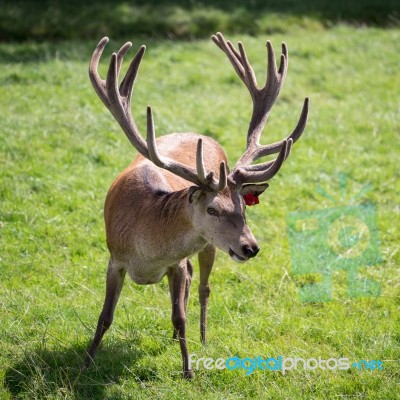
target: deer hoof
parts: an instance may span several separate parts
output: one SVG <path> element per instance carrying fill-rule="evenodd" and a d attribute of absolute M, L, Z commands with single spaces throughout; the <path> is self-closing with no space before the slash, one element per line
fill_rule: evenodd
<path fill-rule="evenodd" d="M 190 380 L 194 379 L 195 374 L 194 374 L 193 370 L 190 369 L 190 370 L 183 371 L 183 376 L 185 379 Z"/>
<path fill-rule="evenodd" d="M 94 362 L 94 358 L 88 353 L 86 353 L 86 356 L 83 363 L 81 367 L 82 371 L 83 371 L 89 368 Z"/>

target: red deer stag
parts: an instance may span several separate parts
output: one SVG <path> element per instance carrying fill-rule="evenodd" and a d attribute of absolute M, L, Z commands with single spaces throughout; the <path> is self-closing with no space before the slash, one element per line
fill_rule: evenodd
<path fill-rule="evenodd" d="M 156 139 L 151 108 L 147 106 L 147 136 L 145 141 L 132 117 L 130 101 L 139 66 L 146 48 L 142 45 L 134 57 L 122 82 L 118 83 L 122 60 L 132 45 L 129 41 L 116 53 L 112 54 L 106 80 L 102 80 L 97 72 L 99 60 L 108 41 L 107 36 L 101 40 L 94 51 L 89 68 L 90 79 L 97 94 L 118 122 L 132 144 L 140 154 L 116 179 L 109 190 L 105 204 L 105 220 L 107 241 L 110 257 L 107 274 L 105 302 L 99 318 L 95 335 L 85 360 L 85 365 L 89 365 L 93 359 L 103 336 L 110 326 L 126 273 L 138 284 L 155 284 L 167 274 L 172 305 L 172 321 L 175 338 L 179 340 L 182 356 L 184 377 L 193 378 L 193 372 L 189 367 L 185 328 L 186 310 L 193 269 L 190 257 L 198 253 L 200 274 L 199 295 L 201 311 L 200 330 L 202 343 L 206 341 L 207 306 L 210 293 L 209 276 L 215 260 L 216 247 L 229 254 L 232 259 L 238 262 L 244 262 L 257 255 L 259 246 L 246 222 L 245 213 L 245 198 L 251 194 L 254 201 L 268 186 L 268 181 L 277 173 L 290 152 L 292 145 L 301 135 L 306 125 L 309 101 L 306 97 L 297 126 L 286 139 L 267 145 L 260 145 L 259 139 L 271 109 L 285 80 L 288 64 L 288 54 L 286 45 L 282 43 L 282 53 L 278 69 L 271 42 L 266 42 L 268 57 L 267 78 L 264 87 L 260 88 L 241 41 L 237 49 L 219 33 L 211 38 L 225 54 L 250 93 L 253 103 L 253 111 L 248 130 L 246 149 L 231 172 L 228 167 L 226 155 L 220 145 L 211 138 L 193 133 L 173 133 Z M 277 158 L 268 162 L 253 164 L 257 159 L 278 152 Z"/>

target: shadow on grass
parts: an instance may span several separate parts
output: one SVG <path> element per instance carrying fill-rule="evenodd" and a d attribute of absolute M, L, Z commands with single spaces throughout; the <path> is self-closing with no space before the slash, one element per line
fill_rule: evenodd
<path fill-rule="evenodd" d="M 101 1 L 89 0 L 84 2 L 77 0 L 64 1 L 42 0 L 4 0 L 1 7 L 0 20 L 0 41 L 49 40 L 72 40 L 97 38 L 106 35 L 114 37 L 129 37 L 142 35 L 159 38 L 189 39 L 205 37 L 219 30 L 226 33 L 261 34 L 286 31 L 290 25 L 303 24 L 305 19 L 310 18 L 323 25 L 328 25 L 339 22 L 346 22 L 359 25 L 390 26 L 399 24 L 400 16 L 400 4 L 398 0 L 267 0 L 253 0 L 249 1 L 235 0 L 108 0 Z"/>
<path fill-rule="evenodd" d="M 125 374 L 131 376 L 134 369 L 134 378 L 139 382 L 157 380 L 157 374 L 154 367 L 140 367 L 140 360 L 145 354 L 135 345 L 135 349 L 123 342 L 112 346 L 104 346 L 99 352 L 94 363 L 89 368 L 82 370 L 83 360 L 86 348 L 82 346 L 77 346 L 61 350 L 46 350 L 38 349 L 25 354 L 21 360 L 5 371 L 5 386 L 13 398 L 53 398 L 60 394 L 64 396 L 71 394 L 78 399 L 104 399 L 106 396 L 105 392 L 106 388 L 120 381 L 121 377 Z"/>

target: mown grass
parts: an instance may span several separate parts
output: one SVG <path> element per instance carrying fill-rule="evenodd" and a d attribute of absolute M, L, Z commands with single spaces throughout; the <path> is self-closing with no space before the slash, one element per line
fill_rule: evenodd
<path fill-rule="evenodd" d="M 198 370 L 194 381 L 188 383 L 180 378 L 181 363 L 178 345 L 171 340 L 170 310 L 167 283 L 142 287 L 126 281 L 114 322 L 100 351 L 95 366 L 84 372 L 79 371 L 84 351 L 91 339 L 103 299 L 107 254 L 101 210 L 107 190 L 115 176 L 129 163 L 135 153 L 91 88 L 87 75 L 87 63 L 95 43 L 0 44 L 1 173 L 0 202 L 1 243 L 0 294 L 1 319 L 0 330 L 0 397 L 7 399 L 104 399 L 179 398 L 230 399 L 247 398 L 296 399 L 315 398 L 394 399 L 399 398 L 400 366 L 399 190 L 398 145 L 400 123 L 398 29 L 359 29 L 339 25 L 329 30 L 313 31 L 302 30 L 269 36 L 276 48 L 283 39 L 288 43 L 291 61 L 287 83 L 276 105 L 264 134 L 265 142 L 278 140 L 295 126 L 304 96 L 312 98 L 308 128 L 291 156 L 262 199 L 262 205 L 248 209 L 249 222 L 262 247 L 259 257 L 245 265 L 233 263 L 226 255 L 219 253 L 212 279 L 209 324 L 209 345 L 201 347 L 198 330 L 197 267 L 190 299 L 187 326 L 190 352 L 202 357 L 259 356 L 316 357 L 384 360 L 384 371 L 296 371 L 286 374 L 256 371 L 247 377 L 243 371 Z M 217 138 L 226 150 L 232 165 L 243 150 L 250 109 L 249 97 L 225 59 L 210 40 L 180 43 L 150 40 L 135 90 L 132 109 L 140 127 L 145 127 L 145 105 L 153 105 L 158 135 L 174 131 L 196 131 Z M 333 204 L 317 192 L 318 186 L 337 197 L 339 173 L 347 173 L 349 197 L 370 182 L 372 189 L 359 201 L 376 203 L 383 264 L 360 270 L 360 276 L 374 279 L 382 284 L 380 297 L 355 299 L 347 297 L 344 273 L 334 275 L 334 301 L 323 303 L 301 303 L 297 290 L 310 278 L 292 274 L 286 219 L 289 212 L 328 208 Z M 260 80 L 264 73 L 266 36 L 242 37 Z M 111 40 L 106 57 L 121 44 Z"/>

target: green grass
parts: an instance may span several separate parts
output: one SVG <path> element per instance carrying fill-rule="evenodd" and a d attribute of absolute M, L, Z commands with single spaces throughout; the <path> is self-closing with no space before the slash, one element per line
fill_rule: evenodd
<path fill-rule="evenodd" d="M 248 220 L 262 247 L 259 257 L 244 265 L 235 263 L 220 252 L 211 278 L 212 288 L 209 321 L 209 345 L 200 345 L 198 328 L 197 271 L 196 267 L 187 322 L 189 351 L 203 357 L 258 356 L 337 357 L 382 359 L 385 371 L 296 371 L 286 374 L 257 371 L 247 377 L 243 371 L 198 371 L 193 382 L 182 381 L 179 346 L 170 339 L 172 331 L 167 281 L 147 287 L 126 282 L 111 330 L 107 333 L 94 367 L 85 372 L 79 371 L 84 351 L 92 336 L 103 299 L 107 255 L 101 209 L 108 187 L 116 176 L 136 154 L 92 90 L 87 75 L 88 60 L 96 42 L 84 43 L 2 44 L 0 78 L 0 161 L 1 165 L 0 208 L 0 398 L 9 399 L 199 399 L 310 399 L 400 399 L 400 376 L 399 171 L 398 164 L 400 123 L 398 29 L 356 28 L 338 25 L 328 30 L 301 30 L 269 36 L 277 48 L 281 40 L 287 41 L 291 59 L 287 81 L 264 133 L 264 142 L 279 140 L 295 126 L 304 96 L 312 98 L 308 129 L 259 205 L 248 210 Z M 134 92 L 133 111 L 142 130 L 145 125 L 145 105 L 154 106 L 157 134 L 179 131 L 201 132 L 218 139 L 227 151 L 231 166 L 243 150 L 250 109 L 250 99 L 221 52 L 210 41 L 176 42 L 150 40 Z M 329 208 L 333 204 L 317 192 L 318 186 L 337 197 L 339 193 L 338 173 L 348 174 L 348 194 L 355 194 L 368 182 L 372 188 L 360 201 L 376 203 L 383 264 L 360 271 L 360 275 L 381 282 L 381 296 L 373 298 L 351 299 L 346 296 L 345 276 L 340 272 L 334 276 L 334 301 L 323 303 L 301 303 L 297 291 L 309 278 L 292 274 L 286 219 L 289 212 Z M 242 37 L 260 80 L 264 75 L 266 36 L 251 37 Z M 105 59 L 122 43 L 111 40 Z"/>
<path fill-rule="evenodd" d="M 400 3 L 396 0 L 338 0 L 334 2 L 329 0 L 253 0 L 249 1 L 235 0 L 105 0 L 101 1 L 89 0 L 84 2 L 77 0 L 62 1 L 58 0 L 2 0 L 0 18 L 0 41 L 11 40 L 19 41 L 30 39 L 42 40 L 96 38 L 102 35 L 109 35 L 113 37 L 122 37 L 138 35 L 162 38 L 204 38 L 217 31 L 228 33 L 266 34 L 287 32 L 295 27 L 306 27 L 316 30 L 340 22 L 352 23 L 362 26 L 375 26 L 388 27 L 399 26 L 400 16 Z"/>

